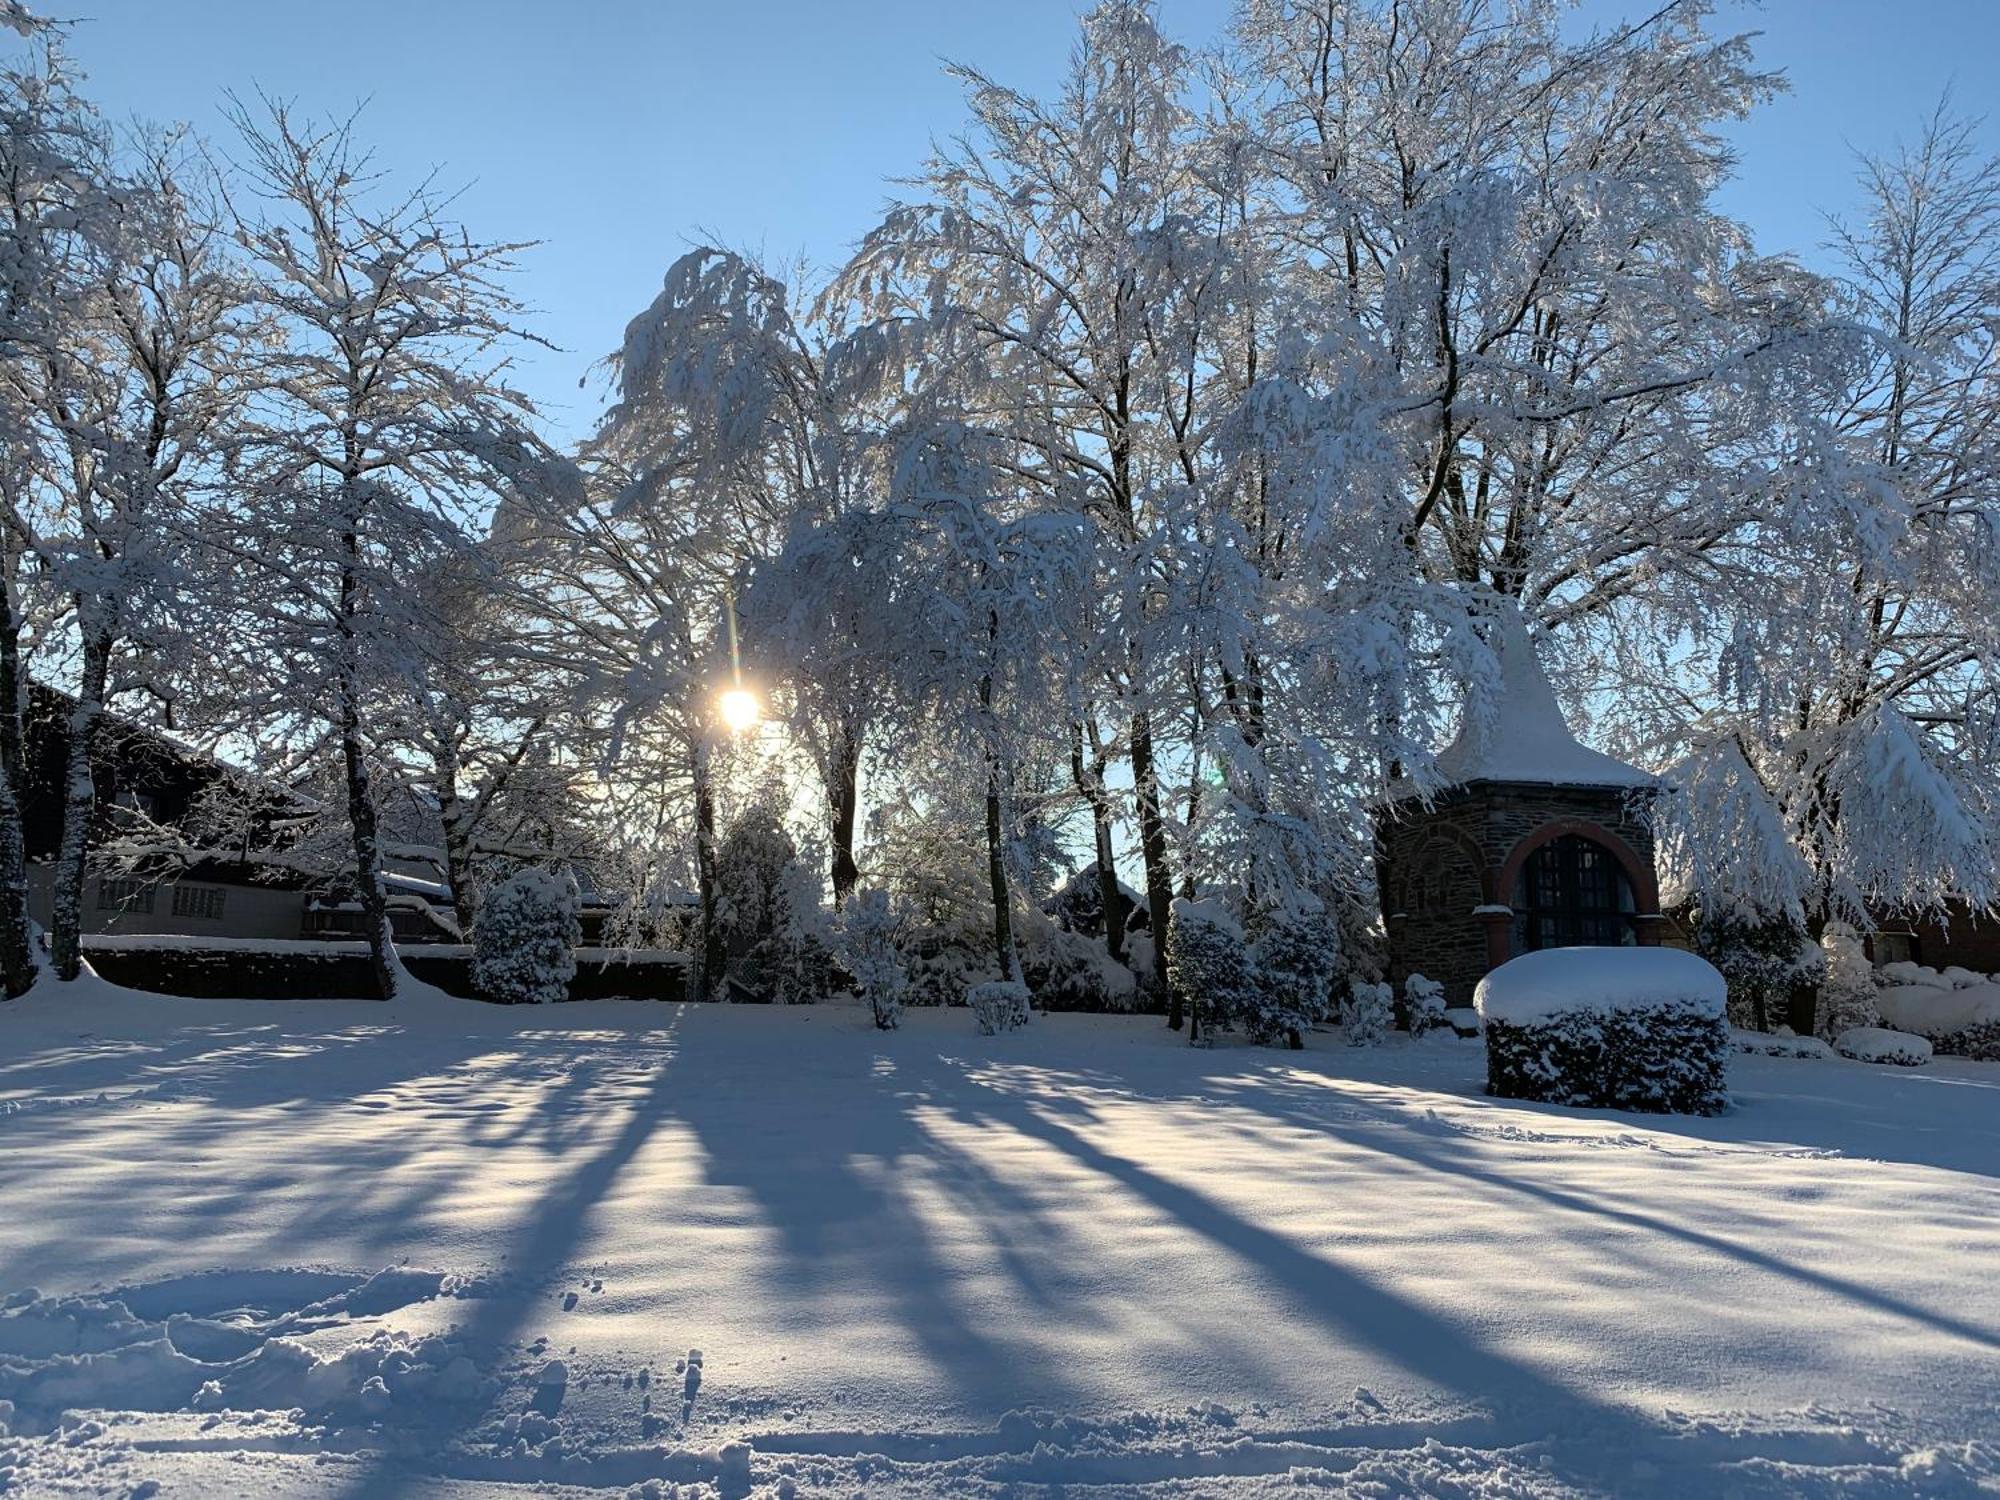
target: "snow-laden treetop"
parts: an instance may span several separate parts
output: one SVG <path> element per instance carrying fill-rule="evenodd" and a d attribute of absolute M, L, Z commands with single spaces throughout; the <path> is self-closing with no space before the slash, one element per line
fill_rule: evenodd
<path fill-rule="evenodd" d="M 1505 607 L 1496 624 L 1492 644 L 1499 661 L 1499 693 L 1489 711 L 1480 712 L 1470 703 L 1458 737 L 1437 757 L 1436 768 L 1444 780 L 1453 784 L 1484 780 L 1618 787 L 1652 787 L 1658 779 L 1608 755 L 1585 746 L 1572 735 L 1518 608 Z"/>

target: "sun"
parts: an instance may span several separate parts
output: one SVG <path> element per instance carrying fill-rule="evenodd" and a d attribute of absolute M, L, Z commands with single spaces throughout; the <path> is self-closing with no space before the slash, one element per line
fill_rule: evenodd
<path fill-rule="evenodd" d="M 755 727 L 761 720 L 761 706 L 755 694 L 747 689 L 739 687 L 725 691 L 721 696 L 719 706 L 722 720 L 732 733 L 741 733 Z"/>

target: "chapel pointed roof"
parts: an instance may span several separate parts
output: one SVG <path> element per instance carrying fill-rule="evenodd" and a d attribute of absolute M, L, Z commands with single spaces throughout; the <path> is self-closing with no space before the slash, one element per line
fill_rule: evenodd
<path fill-rule="evenodd" d="M 1624 788 L 1657 787 L 1658 778 L 1583 744 L 1572 735 L 1519 608 L 1510 602 L 1502 608 L 1490 642 L 1500 660 L 1500 692 L 1491 715 L 1467 714 L 1456 739 L 1436 759 L 1436 770 L 1447 783 L 1460 784 L 1481 780 Z"/>

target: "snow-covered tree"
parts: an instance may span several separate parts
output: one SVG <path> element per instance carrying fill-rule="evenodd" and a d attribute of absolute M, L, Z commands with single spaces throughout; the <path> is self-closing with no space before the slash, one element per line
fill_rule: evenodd
<path fill-rule="evenodd" d="M 1333 1002 L 1333 982 L 1339 967 L 1338 931 L 1334 921 L 1322 908 L 1303 910 L 1281 907 L 1256 914 L 1249 957 L 1255 976 L 1254 1002 L 1245 1014 L 1227 1018 L 1241 1023 L 1254 1041 L 1265 1043 L 1281 1040 L 1294 1049 L 1303 1047 L 1303 1035 L 1311 1026 L 1329 1018 Z"/>
<path fill-rule="evenodd" d="M 1444 992 L 1442 983 L 1417 972 L 1411 972 L 1404 981 L 1404 1005 L 1409 1031 L 1414 1035 L 1420 1036 L 1446 1025 Z"/>
<path fill-rule="evenodd" d="M 1165 942 L 1168 982 L 1197 1036 L 1204 1016 L 1221 1025 L 1257 1013 L 1259 1004 L 1258 980 L 1241 925 L 1214 898 L 1198 901 L 1177 897 L 1170 909 L 1170 920 Z"/>
<path fill-rule="evenodd" d="M 1362 981 L 1350 984 L 1342 1012 L 1342 1031 L 1345 1042 L 1351 1046 L 1375 1046 L 1380 1044 L 1394 1025 L 1394 1000 L 1392 988 L 1388 984 Z"/>
<path fill-rule="evenodd" d="M 473 932 L 473 983 L 482 995 L 507 1003 L 554 1003 L 565 999 L 576 970 L 575 949 L 581 940 L 578 890 L 570 876 L 527 866 L 495 884 L 482 903 Z"/>
<path fill-rule="evenodd" d="M 477 518 L 505 494 L 550 500 L 572 481 L 532 435 L 526 401 L 505 384 L 508 346 L 521 337 L 518 308 L 503 286 L 516 247 L 478 242 L 445 217 L 445 202 L 427 185 L 400 192 L 381 179 L 344 125 L 303 125 L 280 103 L 258 114 L 237 108 L 250 186 L 238 194 L 238 236 L 259 277 L 259 299 L 278 341 L 259 363 L 259 394 L 239 441 L 235 494 L 207 533 L 241 568 L 238 594 L 249 651 L 241 684 L 249 721 L 295 750 L 323 747 L 339 759 L 352 845 L 352 877 L 379 990 L 393 998 L 399 969 L 387 918 L 376 780 L 381 765 L 370 722 L 381 691 L 444 637 L 443 604 L 419 585 L 475 546 Z"/>
<path fill-rule="evenodd" d="M 907 978 L 902 948 L 908 924 L 907 914 L 883 889 L 871 888 L 854 893 L 841 912 L 837 932 L 838 953 L 861 995 L 868 1001 L 877 1028 L 893 1031 L 900 1023 Z"/>
<path fill-rule="evenodd" d="M 1818 1034 L 1830 1042 L 1853 1028 L 1881 1026 L 1881 1018 L 1876 1002 L 1876 982 L 1860 934 L 1847 922 L 1829 922 L 1820 942 L 1824 952 L 1824 978 L 1821 984 L 1816 1018 Z"/>

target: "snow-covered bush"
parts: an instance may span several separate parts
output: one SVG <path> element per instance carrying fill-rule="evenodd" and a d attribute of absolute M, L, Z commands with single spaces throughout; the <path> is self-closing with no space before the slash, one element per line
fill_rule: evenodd
<path fill-rule="evenodd" d="M 1859 1028 L 1874 1028 L 1880 1025 L 1875 978 L 1860 937 L 1853 927 L 1843 922 L 1828 922 L 1821 939 L 1825 957 L 1825 972 L 1820 991 L 1815 1030 L 1824 1040 L 1835 1041 L 1841 1034 Z"/>
<path fill-rule="evenodd" d="M 1841 1033 L 1833 1043 L 1834 1050 L 1842 1056 L 1856 1061 L 1903 1066 L 1920 1066 L 1932 1060 L 1933 1048 L 1927 1040 L 1913 1034 L 1880 1027 L 1856 1027 Z"/>
<path fill-rule="evenodd" d="M 530 867 L 519 870 L 488 890 L 480 907 L 474 929 L 473 981 L 480 994 L 505 1003 L 548 1003 L 564 1000 L 576 969 L 575 950 L 581 941 L 578 887 L 569 876 Z"/>
<path fill-rule="evenodd" d="M 1731 1040 L 1726 1018 L 1726 981 L 1711 964 L 1694 954 L 1671 949 L 1606 947 L 1553 949 L 1523 954 L 1491 972 L 1480 982 L 1474 998 L 1486 1031 L 1489 1093 L 1574 1106 L 1712 1114 L 1727 1108 L 1726 1067 Z"/>
<path fill-rule="evenodd" d="M 1394 991 L 1387 982 L 1351 981 L 1342 1015 L 1343 1038 L 1349 1046 L 1379 1046 L 1394 1025 Z"/>
<path fill-rule="evenodd" d="M 1177 898 L 1172 905 L 1167 940 L 1167 969 L 1169 989 L 1184 1011 L 1208 1024 L 1226 1026 L 1251 1013 L 1259 1002 L 1255 975 L 1241 928 L 1218 901 Z"/>
<path fill-rule="evenodd" d="M 735 821 L 717 846 L 715 857 L 716 913 L 730 978 L 758 996 L 782 1003 L 806 1003 L 826 992 L 832 954 L 822 930 L 817 869 L 802 861 L 794 841 L 768 805 L 755 804 Z"/>
<path fill-rule="evenodd" d="M 1405 1011 L 1410 1032 L 1420 1036 L 1447 1025 L 1443 984 L 1414 971 L 1406 979 L 1404 985 Z"/>
<path fill-rule="evenodd" d="M 1769 1032 L 1788 1021 L 1793 991 L 1820 983 L 1824 972 L 1824 959 L 1818 946 L 1812 943 L 1802 922 L 1788 917 L 1757 917 L 1703 912 L 1696 924 L 1696 950 L 1722 973 L 1728 986 L 1729 1019 L 1733 1026 Z"/>
<path fill-rule="evenodd" d="M 1131 1011 L 1137 999 L 1138 983 L 1130 968 L 1110 958 L 1101 939 L 1060 927 L 1041 914 L 1030 912 L 1016 929 L 1017 950 L 1023 975 L 1042 1010 L 1080 1012 Z"/>
<path fill-rule="evenodd" d="M 895 1029 L 899 1023 L 908 979 L 901 947 L 907 915 L 892 902 L 886 890 L 872 889 L 856 893 L 849 900 L 838 927 L 839 954 L 859 993 L 869 1002 L 876 1026 L 883 1030 Z"/>
<path fill-rule="evenodd" d="M 1250 1006 L 1237 1018 L 1254 1041 L 1261 1043 L 1283 1041 L 1293 1048 L 1302 1047 L 1303 1032 L 1329 1017 L 1332 1006 L 1332 985 L 1339 961 L 1338 928 L 1330 915 L 1323 912 L 1280 909 L 1260 915 L 1257 935 L 1248 955 L 1254 984 Z"/>
<path fill-rule="evenodd" d="M 1026 985 L 1017 981 L 992 981 L 972 986 L 967 992 L 967 1002 L 973 1013 L 981 1035 L 993 1035 L 1025 1025 L 1030 1017 L 1030 994 Z"/>
<path fill-rule="evenodd" d="M 1906 981 L 1882 988 L 1874 998 L 1883 1024 L 1901 1031 L 1926 1037 L 1937 1053 L 2000 1062 L 2000 983 L 1990 981 L 1954 987 L 1942 974 L 1912 964 L 1886 965 L 1880 976 Z"/>

